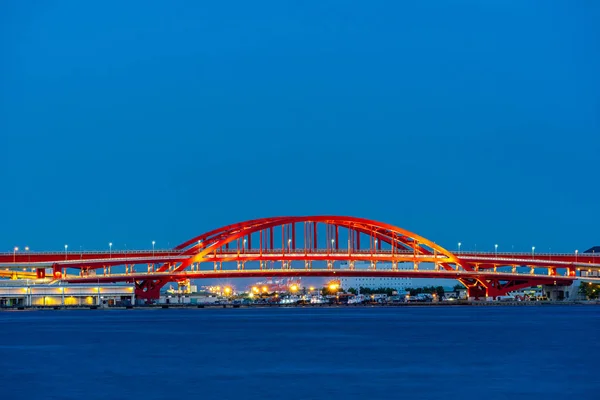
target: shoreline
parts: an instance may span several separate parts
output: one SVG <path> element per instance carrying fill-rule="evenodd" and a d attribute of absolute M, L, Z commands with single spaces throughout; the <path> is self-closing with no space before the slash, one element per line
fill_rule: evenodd
<path fill-rule="evenodd" d="M 482 307 L 527 307 L 556 306 L 560 305 L 565 306 L 589 306 L 600 305 L 600 301 L 572 301 L 568 302 L 560 301 L 502 302 L 468 301 L 462 301 L 458 302 L 420 302 L 389 304 L 306 304 L 302 305 L 268 304 L 251 304 L 247 305 L 233 304 L 166 304 L 144 305 L 120 306 L 109 307 L 91 306 L 36 306 L 4 307 L 0 308 L 0 312 L 19 311 L 50 311 L 73 310 L 141 310 L 164 309 L 220 309 L 253 308 L 267 309 L 276 308 L 390 308 L 413 307 L 463 307 L 467 306 Z"/>

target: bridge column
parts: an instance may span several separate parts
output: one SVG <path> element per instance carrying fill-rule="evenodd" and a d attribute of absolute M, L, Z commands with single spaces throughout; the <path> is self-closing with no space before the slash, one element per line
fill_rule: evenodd
<path fill-rule="evenodd" d="M 36 271 L 36 275 L 37 279 L 44 279 L 46 274 L 45 273 L 45 269 L 43 268 L 37 268 Z"/>
<path fill-rule="evenodd" d="M 398 263 L 396 262 L 392 262 L 392 269 L 393 271 L 397 271 L 398 269 Z M 439 265 L 438 267 L 436 263 L 436 265 L 439 269 Z"/>
<path fill-rule="evenodd" d="M 497 289 L 497 282 L 489 281 L 491 282 L 485 282 L 478 280 L 472 285 L 467 285 L 467 290 L 468 296 L 470 300 L 480 300 L 495 299 L 499 296 L 506 294 Z"/>

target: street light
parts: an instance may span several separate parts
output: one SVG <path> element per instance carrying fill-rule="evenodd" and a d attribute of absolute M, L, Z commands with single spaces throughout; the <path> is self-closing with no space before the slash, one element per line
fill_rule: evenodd
<path fill-rule="evenodd" d="M 16 260 L 16 253 L 19 249 L 18 247 L 14 247 L 13 252 L 13 261 L 15 264 Z"/>
<path fill-rule="evenodd" d="M 534 258 L 534 256 L 535 246 L 532 246 L 532 258 Z"/>
<path fill-rule="evenodd" d="M 152 242 L 152 254 L 154 258 L 155 252 L 155 243 L 157 242 L 153 241 Z"/>
<path fill-rule="evenodd" d="M 109 244 L 109 258 L 112 258 L 112 247 L 113 243 L 111 241 Z"/>
<path fill-rule="evenodd" d="M 460 253 L 460 249 L 462 244 L 461 242 L 458 242 L 458 253 Z"/>
<path fill-rule="evenodd" d="M 68 246 L 66 243 L 64 247 L 65 249 L 65 260 L 67 260 L 68 256 Z"/>
<path fill-rule="evenodd" d="M 575 250 L 575 261 L 577 264 L 578 251 L 579 250 Z"/>
<path fill-rule="evenodd" d="M 26 253 L 27 251 L 28 258 L 28 262 L 30 262 L 30 255 L 29 250 L 30 250 L 29 246 L 26 246 L 25 249 Z"/>
<path fill-rule="evenodd" d="M 498 244 L 495 244 L 495 255 L 497 259 L 497 254 Z"/>

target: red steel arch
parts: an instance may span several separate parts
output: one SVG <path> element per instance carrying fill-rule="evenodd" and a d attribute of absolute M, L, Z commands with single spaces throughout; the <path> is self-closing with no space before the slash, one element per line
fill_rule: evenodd
<path fill-rule="evenodd" d="M 451 252 L 430 240 L 405 229 L 390 224 L 362 218 L 343 216 L 281 216 L 269 218 L 256 219 L 225 226 L 194 237 L 176 247 L 188 259 L 177 265 L 163 264 L 156 272 L 172 271 L 176 273 L 184 270 L 194 263 L 209 262 L 219 254 L 231 253 L 230 244 L 236 244 L 238 259 L 241 253 L 252 249 L 252 238 L 258 235 L 260 257 L 264 255 L 262 251 L 275 253 L 283 260 L 292 253 L 305 253 L 304 260 L 309 260 L 317 250 L 322 251 L 323 247 L 319 248 L 319 243 L 323 244 L 322 231 L 325 225 L 325 248 L 331 255 L 332 260 L 335 253 L 339 254 L 341 249 L 355 255 L 347 259 L 361 259 L 360 253 L 356 256 L 356 252 L 364 251 L 365 246 L 361 246 L 361 237 L 369 239 L 368 248 L 379 252 L 386 246 L 390 262 L 405 261 L 410 255 L 427 256 L 419 262 L 434 262 L 446 269 L 473 271 L 472 266 L 461 261 Z M 137 295 L 142 298 L 157 298 L 162 285 L 169 283 L 162 278 L 137 282 Z M 347 244 L 345 248 L 340 242 L 340 228 L 345 230 Z M 471 286 L 481 286 L 484 282 L 475 281 L 467 283 Z M 297 231 L 299 226 L 303 227 L 301 240 Z M 281 248 L 277 248 L 275 244 L 281 237 Z M 274 236 L 276 228 L 279 230 L 277 240 Z M 245 240 L 241 250 L 240 240 Z M 235 259 L 235 251 L 230 260 Z M 258 258 L 243 260 L 257 260 Z"/>

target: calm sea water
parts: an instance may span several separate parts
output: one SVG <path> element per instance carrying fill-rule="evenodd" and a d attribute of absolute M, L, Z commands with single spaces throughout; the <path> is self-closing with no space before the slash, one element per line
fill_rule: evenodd
<path fill-rule="evenodd" d="M 445 398 L 526 399 L 600 398 L 600 307 L 545 306 L 541 307 L 440 307 L 350 308 L 197 309 L 41 311 L 0 312 L 0 399 L 164 399 L 168 398 L 253 399 L 287 398 L 296 399 L 397 399 L 401 398 L 428 399 Z"/>

